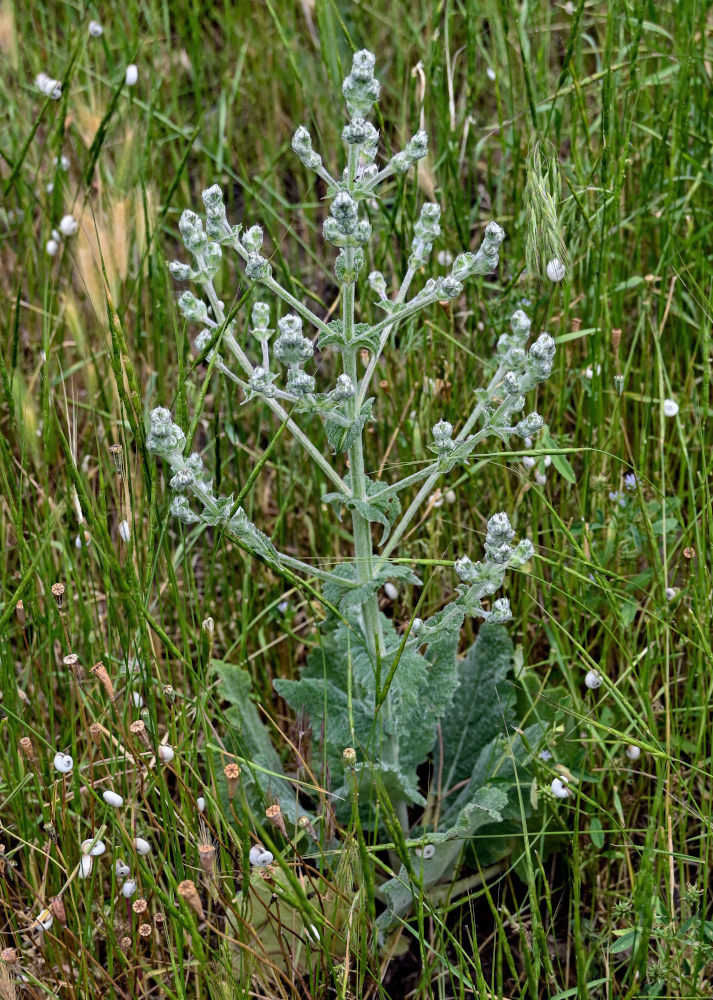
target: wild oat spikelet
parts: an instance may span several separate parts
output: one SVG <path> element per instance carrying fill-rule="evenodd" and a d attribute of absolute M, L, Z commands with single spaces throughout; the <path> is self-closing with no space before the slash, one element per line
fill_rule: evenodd
<path fill-rule="evenodd" d="M 552 282 L 560 282 L 569 274 L 570 263 L 562 226 L 558 214 L 558 202 L 560 198 L 560 178 L 556 152 L 551 143 L 538 139 L 533 144 L 527 157 L 525 197 L 526 240 L 525 249 L 527 267 L 530 274 L 542 281 L 546 275 Z"/>
<path fill-rule="evenodd" d="M 204 919 L 204 913 L 201 901 L 195 885 L 191 880 L 185 880 L 177 885 L 177 894 L 187 903 L 200 919 Z"/>

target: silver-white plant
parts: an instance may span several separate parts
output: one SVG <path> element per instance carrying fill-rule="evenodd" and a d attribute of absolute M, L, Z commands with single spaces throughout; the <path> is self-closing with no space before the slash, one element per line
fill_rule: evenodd
<path fill-rule="evenodd" d="M 257 224 L 245 229 L 230 223 L 218 184 L 203 191 L 205 219 L 186 209 L 179 228 L 192 263 L 173 262 L 169 268 L 176 279 L 200 285 L 202 298 L 186 290 L 178 300 L 184 318 L 202 327 L 195 341 L 196 351 L 243 391 L 246 402 L 259 399 L 284 424 L 334 489 L 323 498 L 341 518 L 345 508 L 352 523 L 353 556 L 331 572 L 317 568 L 281 551 L 249 518 L 234 496 L 216 496 L 199 454 L 184 455 L 185 436 L 164 407 L 152 411 L 148 448 L 172 466 L 173 514 L 185 524 L 218 525 L 242 547 L 280 571 L 320 580 L 325 603 L 340 613 L 345 664 L 360 645 L 369 665 L 351 676 L 350 697 L 366 706 L 365 713 L 382 712 L 382 738 L 372 745 L 373 759 L 393 776 L 394 809 L 405 827 L 408 802 L 420 801 L 415 768 L 433 748 L 438 721 L 447 713 L 459 681 L 456 666 L 435 677 L 436 652 L 447 640 L 454 665 L 458 634 L 467 615 L 500 624 L 511 616 L 506 597 L 485 604 L 501 587 L 508 567 L 520 566 L 534 555 L 528 539 L 516 544 L 507 513 L 497 513 L 488 521 L 484 559 L 474 563 L 465 555 L 454 563 L 460 582 L 456 598 L 428 620 L 414 619 L 405 642 L 378 609 L 377 592 L 388 580 L 420 581 L 408 567 L 388 561 L 442 476 L 466 462 L 485 438 L 533 438 L 544 423 L 536 411 L 523 416 L 526 395 L 551 374 L 555 349 L 553 338 L 542 332 L 529 347 L 530 319 L 519 309 L 511 318 L 511 330 L 498 339 L 495 369 L 486 386 L 478 390 L 459 429 L 442 419 L 433 426 L 432 457 L 420 470 L 392 483 L 376 482 L 365 471 L 364 430 L 372 415 L 371 383 L 380 360 L 404 322 L 439 302 L 460 298 L 466 280 L 495 271 L 505 233 L 494 221 L 488 224 L 477 252 L 465 251 L 456 257 L 447 273 L 429 279 L 412 295 L 409 291 L 427 264 L 440 230 L 440 206 L 426 202 L 415 226 L 407 270 L 395 294 L 389 297 L 387 277 L 375 270 L 361 281 L 372 230 L 361 209 L 391 177 L 405 173 L 429 151 L 426 132 L 420 131 L 386 163 L 378 166 L 379 132 L 367 118 L 380 94 L 371 52 L 358 51 L 342 87 L 349 118 L 342 132 L 347 161 L 341 175 L 331 176 L 304 126 L 295 131 L 291 146 L 303 164 L 326 183 L 330 211 L 323 224 L 324 239 L 338 249 L 334 270 L 341 289 L 341 318 L 327 321 L 279 283 L 263 250 L 263 231 Z M 236 254 L 248 283 L 256 290 L 249 321 L 227 312 L 213 284 L 226 249 Z M 319 389 L 311 364 L 316 346 L 337 352 L 341 369 L 334 384 Z M 311 698 L 308 681 L 282 682 L 278 689 L 295 708 L 306 702 L 318 716 L 325 699 Z M 372 323 L 357 321 L 356 290 L 365 283 L 382 317 Z M 302 421 L 321 418 L 333 455 L 324 456 Z M 456 824 L 460 837 L 472 829 L 473 809 Z M 370 737 L 352 722 L 351 737 L 364 748 Z M 333 750 L 341 755 L 345 734 L 335 729 Z M 356 360 L 364 350 L 370 357 L 361 377 Z M 372 523 L 384 528 L 377 546 L 372 536 Z M 404 511 L 399 497 L 417 487 Z M 411 731 L 416 726 L 423 734 L 416 751 Z"/>

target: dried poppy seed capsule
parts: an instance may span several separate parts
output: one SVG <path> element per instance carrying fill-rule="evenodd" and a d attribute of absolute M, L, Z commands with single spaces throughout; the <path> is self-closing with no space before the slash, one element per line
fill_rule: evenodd
<path fill-rule="evenodd" d="M 111 790 L 107 790 L 103 792 L 102 796 L 106 804 L 114 808 L 120 808 L 123 804 L 123 797 L 117 793 Z"/>
<path fill-rule="evenodd" d="M 215 847 L 211 844 L 200 844 L 198 849 L 201 866 L 205 874 L 209 876 L 214 873 L 216 852 Z"/>
<path fill-rule="evenodd" d="M 357 759 L 357 755 L 355 749 L 350 747 L 346 747 L 343 752 L 342 757 L 343 764 L 345 768 L 352 768 L 356 765 Z"/>
<path fill-rule="evenodd" d="M 73 759 L 70 755 L 62 753 L 57 753 L 54 757 L 53 763 L 56 770 L 61 773 L 66 774 L 70 773 L 73 768 Z"/>
<path fill-rule="evenodd" d="M 200 898 L 195 885 L 191 880 L 185 880 L 177 885 L 177 893 L 190 907 L 195 912 L 199 919 L 203 919 L 204 913 Z"/>
<path fill-rule="evenodd" d="M 129 728 L 130 732 L 140 740 L 146 748 L 150 748 L 151 745 L 145 724 L 142 720 L 136 720 L 130 724 Z"/>
<path fill-rule="evenodd" d="M 102 728 L 100 724 L 95 722 L 90 725 L 89 730 L 90 737 L 97 747 L 101 744 L 102 732 Z"/>
<path fill-rule="evenodd" d="M 146 899 L 140 896 L 132 905 L 132 909 L 135 914 L 140 915 L 148 911 L 148 903 Z"/>
<path fill-rule="evenodd" d="M 282 835 L 287 839 L 287 833 L 281 808 L 279 804 L 273 804 L 267 808 L 265 814 L 267 819 L 275 828 L 279 830 Z"/>
<path fill-rule="evenodd" d="M 150 854 L 151 848 L 149 842 L 142 838 L 136 837 L 133 842 L 137 854 L 141 856 L 146 856 Z"/>
<path fill-rule="evenodd" d="M 67 921 L 65 907 L 61 896 L 54 896 L 50 902 L 50 909 L 53 915 L 61 924 L 66 925 Z"/>
<path fill-rule="evenodd" d="M 224 774 L 226 778 L 229 800 L 233 799 L 238 787 L 240 774 L 240 768 L 238 764 L 234 763 L 228 763 L 224 769 Z"/>
<path fill-rule="evenodd" d="M 569 789 L 566 787 L 567 783 L 566 779 L 557 777 L 552 780 L 551 789 L 556 798 L 563 799 L 569 797 L 570 793 Z"/>
<path fill-rule="evenodd" d="M 90 671 L 100 682 L 104 688 L 109 699 L 112 703 L 115 699 L 115 691 L 107 670 L 103 663 L 99 661 L 92 667 Z"/>
<path fill-rule="evenodd" d="M 141 937 L 145 939 L 151 936 L 153 932 L 152 926 L 148 923 L 141 923 L 138 929 L 138 932 Z"/>
<path fill-rule="evenodd" d="M 601 686 L 602 682 L 601 675 L 595 670 L 589 670 L 585 676 L 584 681 L 587 688 L 591 690 L 596 690 Z"/>
<path fill-rule="evenodd" d="M 36 760 L 35 750 L 31 740 L 29 737 L 24 737 L 19 740 L 19 746 L 28 763 L 34 764 Z"/>

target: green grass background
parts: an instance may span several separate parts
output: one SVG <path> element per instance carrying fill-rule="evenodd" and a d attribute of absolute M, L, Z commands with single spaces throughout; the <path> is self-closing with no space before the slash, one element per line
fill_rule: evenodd
<path fill-rule="evenodd" d="M 259 407 L 197 367 L 165 263 L 180 255 L 177 217 L 219 181 L 232 219 L 265 226 L 274 272 L 320 314 L 336 307 L 331 252 L 320 241 L 324 209 L 312 180 L 288 148 L 294 127 L 306 123 L 328 167 L 341 170 L 339 93 L 353 50 L 370 47 L 382 85 L 382 152 L 392 153 L 417 129 L 422 115 L 432 148 L 424 171 L 398 184 L 371 211 L 376 233 L 371 263 L 391 280 L 405 271 L 410 228 L 425 198 L 436 197 L 443 209 L 441 250 L 475 248 L 485 222 L 494 217 L 509 233 L 495 277 L 469 288 L 451 310 L 437 309 L 407 330 L 379 370 L 375 424 L 368 431 L 367 464 L 388 479 L 426 457 L 431 424 L 442 417 L 456 423 L 511 312 L 526 301 L 534 330 L 548 329 L 559 342 L 554 374 L 536 402 L 559 449 L 566 450 L 576 482 L 551 467 L 540 488 L 519 460 L 501 451 L 480 458 L 452 483 L 457 502 L 434 508 L 400 547 L 401 558 L 442 560 L 480 552 L 485 518 L 509 510 L 519 534 L 531 534 L 539 555 L 510 585 L 522 696 L 553 718 L 552 747 L 570 762 L 581 793 L 531 833 L 530 863 L 434 915 L 429 909 L 404 937 L 375 996 L 711 996 L 713 926 L 704 919 L 711 903 L 711 522 L 710 467 L 713 20 L 700 1 L 346 3 L 341 0 L 210 4 L 135 0 L 103 9 L 66 3 L 0 4 L 0 840 L 9 859 L 0 878 L 1 944 L 20 949 L 34 995 L 248 995 L 174 897 L 175 883 L 196 875 L 197 795 L 216 803 L 206 747 L 221 738 L 220 697 L 206 668 L 212 655 L 250 668 L 265 711 L 284 731 L 290 722 L 271 689 L 274 676 L 293 676 L 314 641 L 314 606 L 210 533 L 186 533 L 168 517 L 165 475 L 143 449 L 147 411 L 164 404 L 186 428 L 197 414 L 196 441 L 224 493 L 239 489 L 277 428 Z M 141 823 L 161 840 L 160 871 L 144 871 L 164 929 L 146 947 L 136 938 L 136 917 L 122 910 L 101 876 L 81 885 L 75 879 L 66 892 L 67 928 L 39 945 L 26 928 L 76 864 L 76 844 L 101 823 L 122 825 L 76 781 L 63 789 L 50 766 L 54 751 L 72 752 L 85 775 L 112 772 L 111 741 L 123 742 L 132 707 L 120 698 L 113 706 L 86 670 L 101 659 L 120 689 L 134 662 L 146 695 L 149 724 L 177 748 L 177 779 L 158 778 Z M 345 556 L 349 537 L 321 503 L 322 477 L 284 435 L 257 481 L 245 509 L 280 547 L 327 566 Z M 524 272 L 526 156 L 535 137 L 554 144 L 563 178 L 560 209 L 572 265 L 568 282 L 557 287 Z M 53 259 L 44 251 L 52 229 L 71 210 L 82 223 Z M 423 611 L 436 611 L 452 592 L 452 571 L 436 568 Z M 60 102 L 44 101 L 32 81 L 40 70 L 63 82 Z M 220 295 L 236 302 L 245 290 L 232 263 L 219 276 Z M 326 963 L 307 981 L 313 995 L 341 992 Z M 407 622 L 418 595 L 403 591 L 389 612 Z M 595 666 L 605 677 L 599 692 L 586 692 L 583 676 Z M 76 651 L 86 671 L 78 684 L 62 658 Z M 228 822 L 215 811 L 210 833 L 229 843 Z M 106 730 L 101 752 L 89 749 L 89 726 Z M 18 740 L 32 738 L 39 765 L 33 771 Z M 136 88 L 122 87 L 126 64 L 138 66 Z M 67 587 L 60 610 L 49 591 L 60 580 Z M 91 16 L 105 27 L 100 40 L 86 33 Z M 643 755 L 634 766 L 622 752 L 633 742 Z M 132 545 L 123 544 L 117 524 L 131 522 Z M 679 402 L 676 418 L 665 418 L 663 399 Z M 626 494 L 623 477 L 635 471 L 639 486 Z M 122 446 L 123 480 L 109 446 Z M 128 957 L 120 940 L 134 920 Z"/>

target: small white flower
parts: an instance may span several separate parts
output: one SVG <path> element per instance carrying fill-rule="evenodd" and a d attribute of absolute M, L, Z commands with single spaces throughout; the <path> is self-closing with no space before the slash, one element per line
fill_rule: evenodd
<path fill-rule="evenodd" d="M 445 492 L 445 502 L 450 505 L 454 504 L 456 501 L 456 494 L 454 490 L 450 489 Z"/>
<path fill-rule="evenodd" d="M 135 86 L 138 80 L 138 70 L 136 64 L 131 64 L 127 66 L 125 80 L 127 88 Z"/>
<path fill-rule="evenodd" d="M 175 756 L 175 752 L 173 748 L 166 744 L 161 744 L 158 748 L 158 756 L 162 763 L 167 764 L 173 760 Z"/>
<path fill-rule="evenodd" d="M 496 74 L 493 68 L 487 65 L 486 70 L 486 77 L 493 83 L 496 79 Z"/>
<path fill-rule="evenodd" d="M 558 283 L 562 281 L 566 274 L 566 269 L 563 263 L 557 258 L 553 258 L 546 264 L 546 273 L 549 280 L 554 283 Z"/>
<path fill-rule="evenodd" d="M 640 758 L 641 752 L 641 748 L 635 745 L 629 745 L 626 749 L 625 753 L 628 759 L 632 761 L 636 761 Z"/>
<path fill-rule="evenodd" d="M 665 590 L 665 596 L 668 601 L 673 601 L 676 597 L 678 592 L 676 588 L 672 587 L 667 587 Z"/>
<path fill-rule="evenodd" d="M 100 840 L 87 839 L 81 843 L 81 849 L 83 854 L 95 857 L 101 856 L 106 850 L 104 842 Z"/>
<path fill-rule="evenodd" d="M 62 753 L 57 753 L 54 757 L 54 761 L 53 761 L 55 769 L 61 773 L 66 774 L 71 772 L 73 768 L 73 759 L 70 755 Z"/>
<path fill-rule="evenodd" d="M 569 797 L 570 793 L 569 789 L 566 786 L 566 779 L 557 777 L 551 781 L 551 790 L 555 797 L 562 799 Z"/>
<path fill-rule="evenodd" d="M 78 877 L 84 879 L 90 876 L 93 866 L 93 857 L 88 854 L 83 854 L 80 859 L 78 873 Z"/>
<path fill-rule="evenodd" d="M 41 72 L 35 77 L 35 85 L 44 95 L 50 97 L 54 100 L 59 100 L 62 93 L 60 81 L 49 77 L 47 73 Z"/>
<path fill-rule="evenodd" d="M 543 749 L 538 755 L 539 759 L 546 762 L 550 760 L 553 756 L 551 752 L 547 749 Z"/>
<path fill-rule="evenodd" d="M 259 844 L 256 844 L 251 847 L 249 854 L 249 860 L 251 865 L 257 867 L 264 867 L 272 864 L 274 858 L 272 853 Z"/>
<path fill-rule="evenodd" d="M 119 535 L 124 542 L 128 544 L 130 540 L 131 534 L 131 526 L 127 520 L 123 520 L 119 523 L 118 530 Z"/>
<path fill-rule="evenodd" d="M 199 796 L 196 801 L 196 804 L 199 812 L 201 813 L 205 812 L 206 806 L 206 801 L 203 796 Z"/>
<path fill-rule="evenodd" d="M 123 896 L 127 899 L 131 898 L 135 893 L 137 888 L 137 884 L 135 880 L 131 879 L 127 879 L 124 883 L 121 890 Z"/>
<path fill-rule="evenodd" d="M 76 234 L 79 225 L 73 215 L 69 214 L 63 216 L 59 224 L 59 231 L 62 236 L 66 238 Z"/>
<path fill-rule="evenodd" d="M 120 808 L 123 804 L 123 797 L 117 793 L 111 790 L 107 790 L 103 792 L 103 799 L 108 805 L 114 808 Z"/>
<path fill-rule="evenodd" d="M 285 600 L 281 600 L 278 604 L 277 608 L 280 614 L 284 615 L 289 608 L 289 601 Z"/>
<path fill-rule="evenodd" d="M 51 257 L 55 256 L 57 254 L 59 247 L 58 243 L 53 239 L 51 239 L 46 242 L 45 249 L 47 254 Z M 81 541 L 79 546 L 81 548 Z"/>
<path fill-rule="evenodd" d="M 102 36 L 103 32 L 103 27 L 99 22 L 95 20 L 90 20 L 88 27 L 88 32 L 91 37 L 97 38 Z"/>
<path fill-rule="evenodd" d="M 144 839 L 137 836 L 134 840 L 134 846 L 136 851 L 138 855 L 143 856 L 147 856 L 151 852 L 151 848 L 149 843 Z"/>
<path fill-rule="evenodd" d="M 34 927 L 41 927 L 44 931 L 48 931 L 51 927 L 53 922 L 53 914 L 49 908 L 44 908 L 38 915 L 35 922 Z"/>
<path fill-rule="evenodd" d="M 675 417 L 679 411 L 679 405 L 675 400 L 668 398 L 663 401 L 663 412 L 666 417 Z"/>
<path fill-rule="evenodd" d="M 387 582 L 384 586 L 384 591 L 386 596 L 389 600 L 393 601 L 397 600 L 398 596 L 398 590 L 393 583 Z"/>
<path fill-rule="evenodd" d="M 115 871 L 117 878 L 124 879 L 130 874 L 130 867 L 122 860 L 124 859 L 118 858 L 115 863 Z"/>
<path fill-rule="evenodd" d="M 601 686 L 602 682 L 601 675 L 595 670 L 589 670 L 585 676 L 584 682 L 587 688 L 591 690 L 596 690 Z"/>

